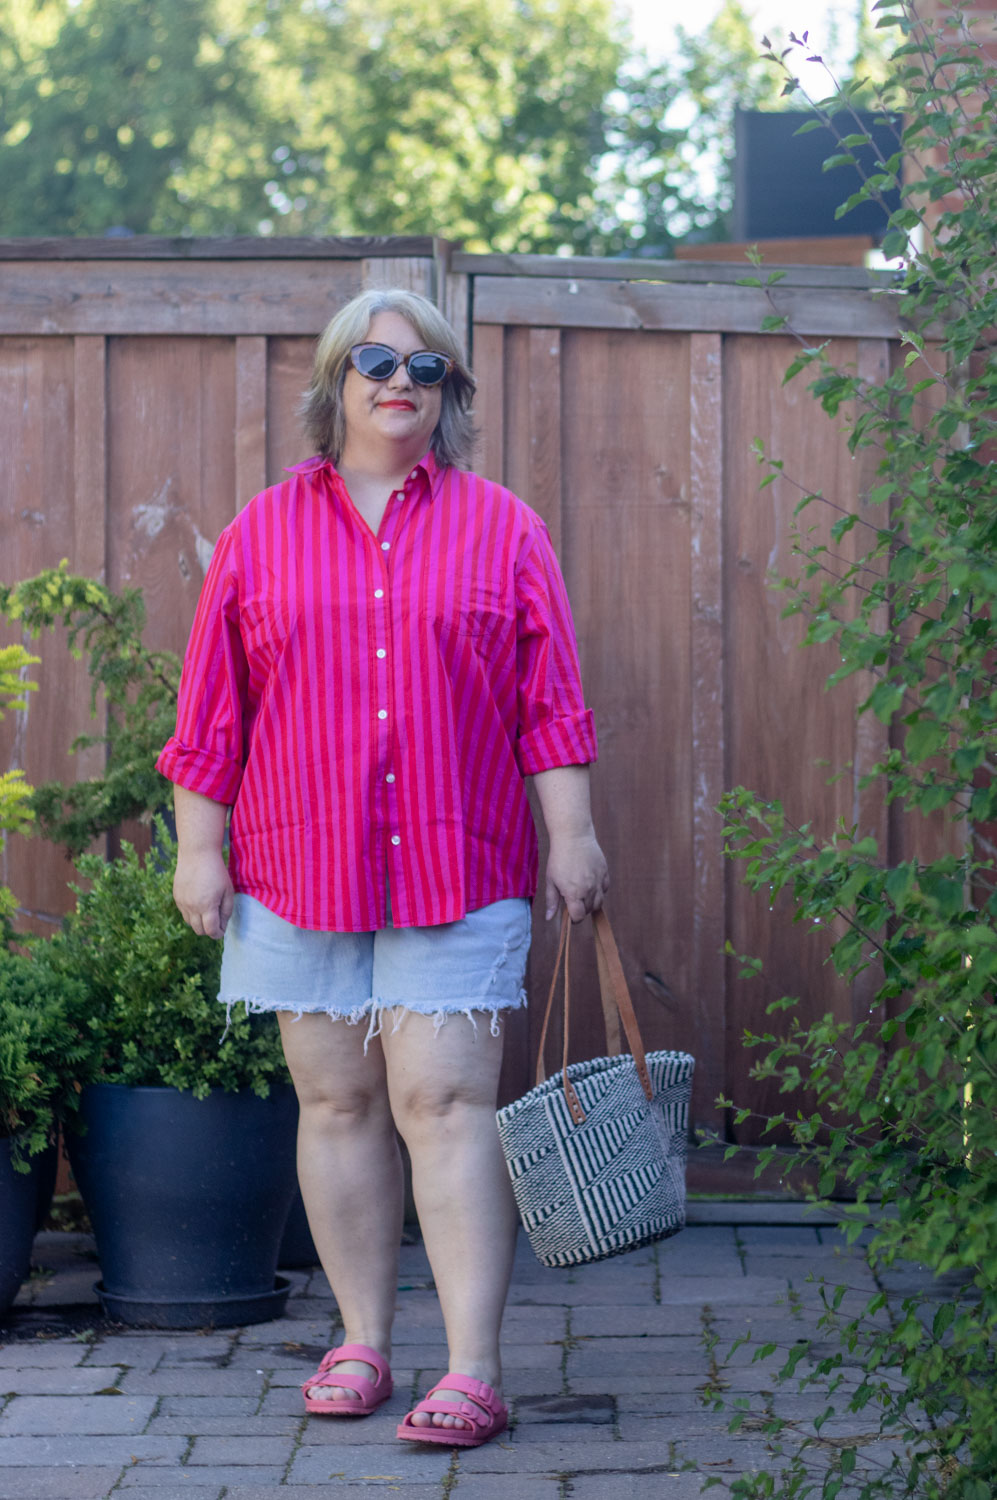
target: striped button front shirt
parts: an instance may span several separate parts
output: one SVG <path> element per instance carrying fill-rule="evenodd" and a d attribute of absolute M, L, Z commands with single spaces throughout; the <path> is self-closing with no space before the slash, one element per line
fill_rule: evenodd
<path fill-rule="evenodd" d="M 439 467 L 428 454 L 391 497 L 376 537 L 355 509 L 333 464 L 318 457 L 289 470 L 290 478 L 258 495 L 221 534 L 209 568 L 183 663 L 176 732 L 157 759 L 160 771 L 177 784 L 232 807 L 229 865 L 235 886 L 299 928 L 367 932 L 387 925 L 386 886 L 396 926 L 448 923 L 498 899 L 535 894 L 538 844 L 522 778 L 542 770 L 596 759 L 593 716 L 583 705 L 573 625 L 564 585 L 544 522 L 513 493 L 472 473 Z"/>

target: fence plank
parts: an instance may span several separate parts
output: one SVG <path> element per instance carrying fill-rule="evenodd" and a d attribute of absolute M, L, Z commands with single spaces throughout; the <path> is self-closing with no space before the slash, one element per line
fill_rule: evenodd
<path fill-rule="evenodd" d="M 477 384 L 475 403 L 478 431 L 475 463 L 480 472 L 495 482 L 505 483 L 505 410 L 504 329 L 495 325 L 486 325 L 475 329 L 473 334 L 474 368 Z"/>
<path fill-rule="evenodd" d="M 221 276 L 217 265 L 203 262 L 98 262 L 4 263 L 0 269 L 0 334 L 215 335 L 317 334 L 343 303 L 361 289 L 361 265 L 357 261 L 337 263 L 247 260 L 226 263 Z"/>
<path fill-rule="evenodd" d="M 327 261 L 360 260 L 378 257 L 432 256 L 450 243 L 432 236 L 290 236 L 268 237 L 247 235 L 202 237 L 133 236 L 120 238 L 46 237 L 0 239 L 0 261 L 89 261 L 207 260 L 211 261 L 320 259 Z"/>
<path fill-rule="evenodd" d="M 778 286 L 771 291 L 772 302 L 761 289 L 726 285 L 658 284 L 647 282 L 479 276 L 475 278 L 474 304 L 475 322 L 528 325 L 756 333 L 772 310 L 788 317 L 793 330 L 804 336 L 862 335 L 897 338 L 898 314 L 895 296 L 855 290 Z"/>
<path fill-rule="evenodd" d="M 74 571 L 78 566 L 74 504 L 77 407 L 74 399 L 76 352 L 70 339 L 0 339 L 0 431 L 4 460 L 0 468 L 0 514 L 3 518 L 2 576 L 5 583 L 27 578 L 67 557 Z M 0 725 L 0 767 L 24 770 L 29 783 L 75 779 L 78 764 L 68 750 L 74 735 L 93 729 L 86 696 L 68 686 L 80 669 L 70 656 L 60 630 L 23 643 L 42 661 L 27 673 L 40 689 L 28 695 L 26 708 L 8 712 Z M 39 839 L 10 836 L 0 856 L 0 879 L 16 893 L 27 928 L 45 932 L 73 902 L 66 884 L 74 872 L 59 848 Z M 22 640 L 19 628 L 3 626 L 4 642 Z M 89 551 L 80 555 L 84 563 L 93 558 Z"/>
<path fill-rule="evenodd" d="M 302 396 L 310 381 L 315 345 L 314 339 L 294 338 L 272 338 L 268 342 L 267 399 L 267 447 L 266 484 L 280 483 L 285 476 L 284 469 L 312 455 L 314 448 L 305 434 L 299 410 Z"/>
<path fill-rule="evenodd" d="M 528 485 L 523 497 L 542 516 L 548 527 L 555 550 L 560 556 L 562 544 L 561 425 L 561 335 L 559 330 L 531 329 L 528 336 Z"/>
<path fill-rule="evenodd" d="M 853 820 L 861 837 L 871 836 L 876 839 L 881 860 L 885 863 L 890 859 L 888 812 L 882 780 L 863 789 L 859 783 L 889 752 L 889 733 L 887 727 L 870 711 L 856 718 L 853 770 Z M 877 482 L 877 471 L 880 453 L 877 445 L 857 451 L 857 492 L 855 510 L 860 522 L 851 532 L 848 561 L 854 563 L 868 551 L 873 539 L 870 528 L 889 525 L 889 505 L 874 506 L 867 501 L 868 492 Z M 881 382 L 889 375 L 891 366 L 890 344 L 884 340 L 859 339 L 857 346 L 857 372 L 861 380 Z M 884 979 L 882 965 L 875 960 L 852 983 L 853 1020 L 867 1019 L 876 994 Z M 870 672 L 857 673 L 853 681 L 856 702 L 862 702 L 873 689 L 876 680 Z M 888 625 L 888 608 L 883 604 L 870 619 L 870 626 L 885 635 Z"/>
<path fill-rule="evenodd" d="M 234 510 L 240 510 L 251 497 L 263 489 L 266 482 L 267 425 L 267 338 L 258 336 L 245 336 L 235 340 L 235 485 Z"/>
<path fill-rule="evenodd" d="M 854 688 L 845 683 L 830 695 L 823 684 L 839 662 L 832 644 L 801 647 L 805 623 L 798 617 L 781 619 L 781 596 L 772 593 L 770 579 L 800 572 L 794 550 L 794 512 L 802 486 L 815 485 L 839 506 L 854 504 L 856 472 L 838 423 L 824 416 L 812 395 L 797 381 L 783 387 L 781 378 L 794 350 L 790 339 L 757 337 L 730 339 L 725 350 L 725 474 L 728 505 L 725 535 L 727 592 L 726 609 L 727 778 L 730 785 L 743 785 L 781 803 L 792 825 L 811 824 L 819 837 L 831 835 L 839 817 L 851 814 L 851 782 L 831 778 L 854 757 Z M 749 1100 L 756 1111 L 774 1114 L 788 1107 L 775 1082 L 750 1080 L 753 1054 L 742 1045 L 743 1030 L 770 1030 L 767 1004 L 785 994 L 802 997 L 802 1014 L 815 1019 L 826 1012 L 850 1015 L 852 996 L 827 963 L 828 934 L 821 929 L 794 925 L 788 892 L 771 905 L 767 893 L 753 893 L 743 885 L 743 865 L 736 861 L 728 891 L 728 934 L 737 952 L 761 958 L 764 972 L 756 979 L 741 979 L 735 963 L 728 974 L 727 1013 L 738 1020 L 729 1030 L 726 1086 L 737 1104 Z M 829 528 L 839 512 L 817 502 L 801 519 L 809 543 L 823 543 L 835 550 Z M 752 439 L 762 434 L 767 452 L 785 463 L 785 473 L 759 494 L 762 475 L 752 451 Z M 855 360 L 855 344 L 842 340 L 835 351 L 842 364 Z M 758 1130 L 750 1120 L 734 1131 L 738 1141 L 755 1141 Z"/>
<path fill-rule="evenodd" d="M 362 264 L 363 285 L 365 289 L 377 287 L 398 288 L 415 292 L 435 301 L 435 264 L 432 258 L 426 257 L 421 258 L 398 256 L 365 260 Z"/>
<path fill-rule="evenodd" d="M 724 946 L 726 935 L 725 878 L 721 817 L 715 810 L 725 788 L 723 511 L 724 505 L 722 343 L 719 334 L 694 335 L 690 341 L 690 427 L 691 725 L 693 878 L 692 980 L 697 1010 L 695 1095 L 693 1112 L 695 1123 L 720 1126 L 713 1102 L 725 1087 L 724 1052 L 726 1027 Z"/>
<path fill-rule="evenodd" d="M 631 281 L 732 284 L 746 277 L 778 271 L 783 274 L 782 285 L 791 286 L 868 289 L 872 287 L 895 287 L 900 279 L 895 273 L 840 266 L 782 265 L 775 259 L 765 262 L 760 274 L 743 256 L 739 264 L 718 263 L 704 256 L 703 260 L 627 260 L 599 257 L 569 257 L 523 254 L 476 254 L 457 251 L 452 256 L 453 269 L 477 278 L 488 276 L 555 278 L 578 278 L 594 281 Z"/>

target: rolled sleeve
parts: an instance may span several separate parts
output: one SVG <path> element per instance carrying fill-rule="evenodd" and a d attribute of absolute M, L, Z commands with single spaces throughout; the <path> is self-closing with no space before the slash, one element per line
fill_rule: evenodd
<path fill-rule="evenodd" d="M 593 712 L 584 706 L 574 627 L 564 582 L 546 528 L 540 525 L 517 561 L 516 584 L 517 610 L 517 690 L 519 725 L 516 753 L 520 773 L 525 776 L 567 765 L 592 763 L 598 755 Z"/>
<path fill-rule="evenodd" d="M 220 803 L 235 803 L 244 770 L 244 717 L 248 669 L 239 628 L 238 584 L 232 564 L 232 545 L 227 533 L 221 534 L 199 600 L 181 674 L 176 730 L 157 758 L 157 769 L 172 782 Z"/>

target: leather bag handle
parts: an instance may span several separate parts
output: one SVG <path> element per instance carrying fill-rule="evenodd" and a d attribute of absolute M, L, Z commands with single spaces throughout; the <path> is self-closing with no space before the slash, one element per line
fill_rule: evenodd
<path fill-rule="evenodd" d="M 607 1038 L 607 1056 L 617 1056 L 621 1054 L 620 1020 L 623 1026 L 643 1089 L 649 1101 L 653 1100 L 653 1088 L 647 1067 L 645 1051 L 612 929 L 605 910 L 592 913 L 596 941 L 600 991 Z M 574 1122 L 579 1125 L 585 1118 L 585 1113 L 567 1073 L 570 1001 L 569 955 L 571 919 L 566 909 L 562 916 L 559 945 L 545 1011 L 539 1044 L 535 1083 L 540 1086 L 545 1080 L 544 1051 L 558 978 L 563 960 L 564 975 L 562 1079 L 568 1108 Z"/>

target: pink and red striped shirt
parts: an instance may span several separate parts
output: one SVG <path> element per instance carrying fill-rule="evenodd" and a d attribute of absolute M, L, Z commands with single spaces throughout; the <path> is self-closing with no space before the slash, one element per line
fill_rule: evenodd
<path fill-rule="evenodd" d="M 156 761 L 166 778 L 232 808 L 229 865 L 235 887 L 301 928 L 366 932 L 386 925 L 386 886 L 390 882 L 392 920 L 399 926 L 441 925 L 499 899 L 535 894 L 538 844 L 522 778 L 543 770 L 596 759 L 593 715 L 583 706 L 573 625 L 563 581 L 544 522 L 510 491 L 472 473 L 439 467 L 428 454 L 391 497 L 376 537 L 356 511 L 333 464 L 316 457 L 289 471 L 290 479 L 259 494 L 221 534 L 205 581 L 183 665 L 176 731 Z"/>

